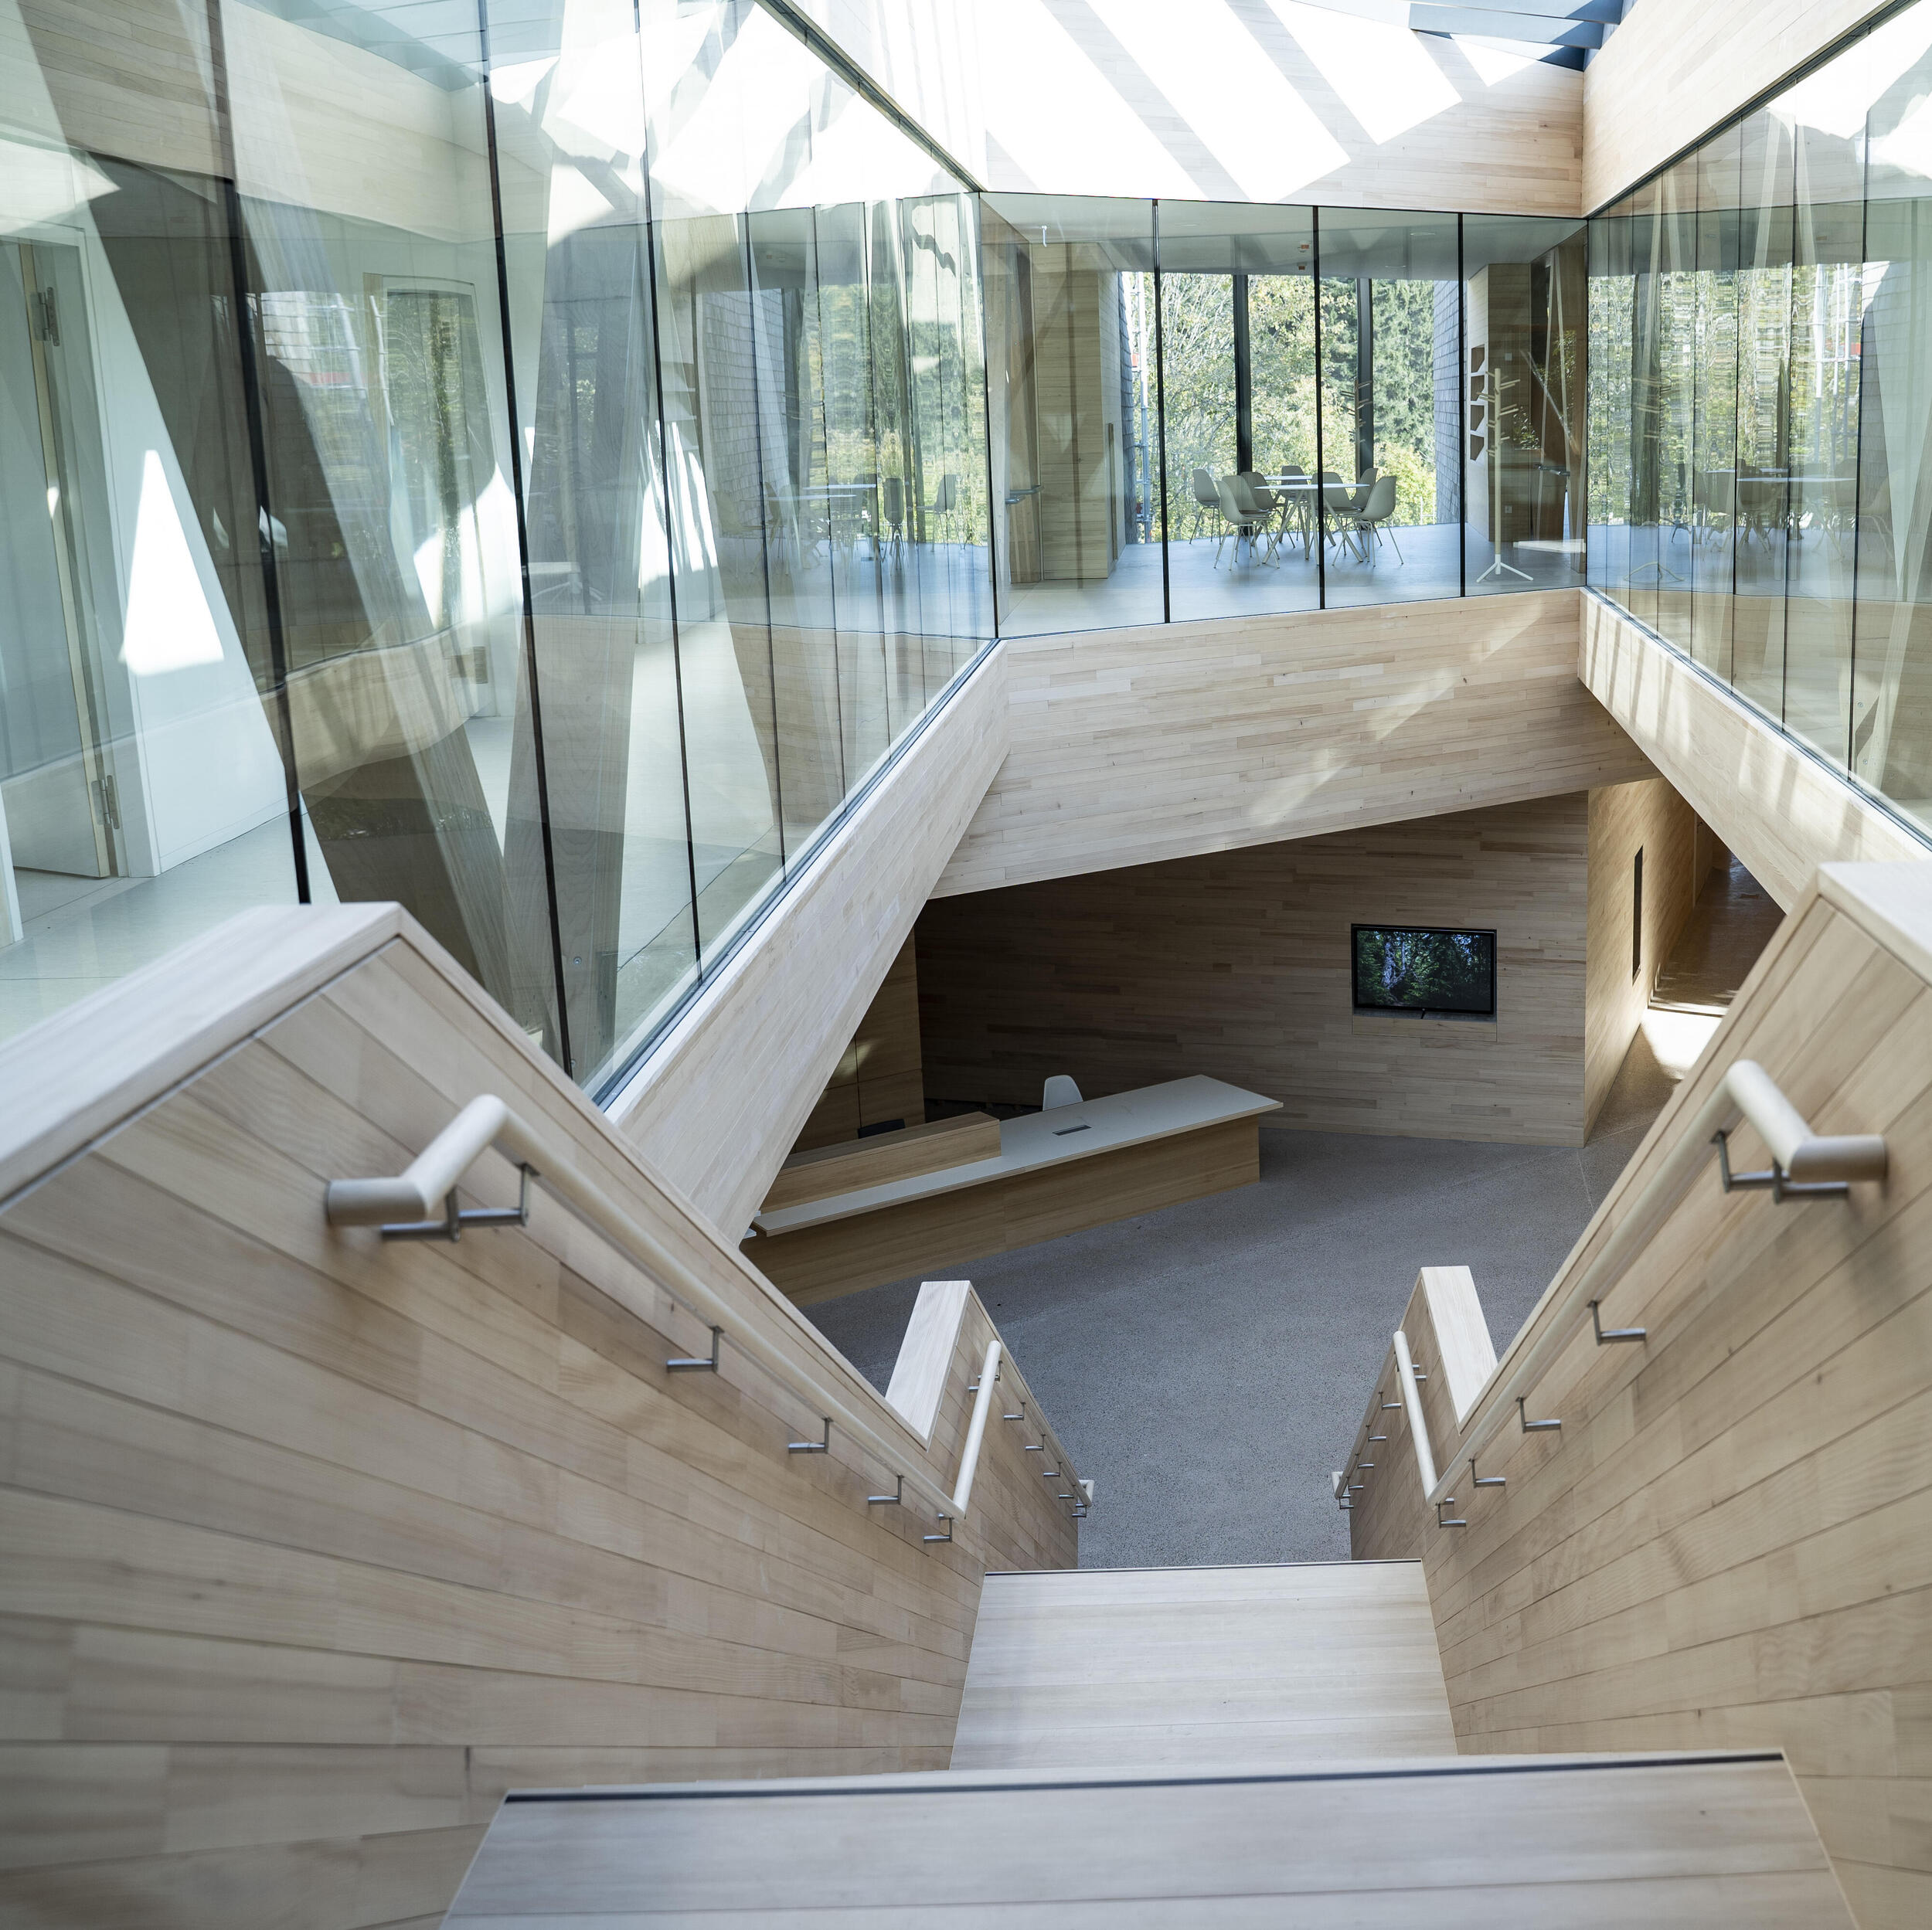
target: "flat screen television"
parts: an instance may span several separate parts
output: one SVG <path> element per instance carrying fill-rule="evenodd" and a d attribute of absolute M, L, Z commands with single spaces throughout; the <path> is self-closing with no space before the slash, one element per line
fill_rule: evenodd
<path fill-rule="evenodd" d="M 1495 933 L 1492 931 L 1355 925 L 1352 927 L 1351 944 L 1354 1004 L 1356 1010 L 1493 1017 L 1496 1010 Z"/>

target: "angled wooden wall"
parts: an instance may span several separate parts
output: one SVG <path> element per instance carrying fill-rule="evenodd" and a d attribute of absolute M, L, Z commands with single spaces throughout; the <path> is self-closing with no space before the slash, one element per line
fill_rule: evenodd
<path fill-rule="evenodd" d="M 1266 617 L 1253 616 L 1006 641 L 1011 749 L 934 889 L 944 896 L 1559 795 L 1653 776 L 1652 766 L 1577 679 L 1579 591 L 1563 590 Z"/>
<path fill-rule="evenodd" d="M 478 1092 L 503 1095 L 806 1372 L 828 1376 L 876 1428 L 950 1489 L 989 1325 L 968 1296 L 952 1334 L 921 1337 L 929 1423 L 904 1421 L 669 1188 L 645 1171 L 578 1092 L 396 907 L 254 912 L 49 1021 L 1 1053 L 0 1294 L 0 1922 L 162 1930 L 434 1925 L 502 1792 L 513 1786 L 944 1767 L 984 1568 L 1069 1565 L 1077 1531 L 1012 1427 L 993 1421 L 968 1520 L 936 1548 L 919 1507 L 867 1506 L 890 1476 L 834 1432 L 829 1454 L 788 1454 L 818 1418 L 725 1344 L 720 1372 L 670 1374 L 665 1358 L 707 1350 L 702 1324 L 539 1191 L 529 1225 L 412 1245 L 325 1225 L 328 1178 L 396 1171 Z M 489 1154 L 465 1203 L 512 1204 L 515 1174 Z"/>
<path fill-rule="evenodd" d="M 1498 1369 L 1531 1344 L 1561 1287 L 1598 1249 L 1736 1057 L 1760 1062 L 1817 1132 L 1883 1132 L 1889 1175 L 1840 1201 L 1774 1202 L 1767 1191 L 1722 1192 L 1713 1164 L 1605 1300 L 1605 1323 L 1647 1328 L 1644 1343 L 1598 1347 L 1586 1323 L 1528 1402 L 1532 1417 L 1560 1419 L 1561 1430 L 1528 1435 L 1509 1424 L 1481 1466 L 1506 1487 L 1457 1489 L 1462 1529 L 1422 1523 L 1422 1548 L 1461 1748 L 1480 1752 L 1774 1748 L 1786 1752 L 1863 1930 L 1910 1930 L 1932 1914 L 1932 874 L 1917 865 L 1828 866 L 1766 950 L 1706 1055 L 1658 1120 Z M 1358 1556 L 1413 1552 L 1417 1486 L 1413 1461 L 1398 1453 L 1384 1476 L 1397 1493 L 1352 1517 Z M 1461 1466 L 1461 1419 L 1432 1411 L 1428 1422 L 1438 1468 Z M 1766 1152 L 1747 1127 L 1733 1142 L 1740 1169 L 1763 1166 Z"/>

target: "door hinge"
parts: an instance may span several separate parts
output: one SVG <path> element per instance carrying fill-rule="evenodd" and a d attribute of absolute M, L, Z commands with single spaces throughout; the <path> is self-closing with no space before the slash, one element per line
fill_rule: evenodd
<path fill-rule="evenodd" d="M 107 827 L 117 831 L 122 828 L 118 806 L 117 787 L 114 777 L 110 775 L 97 780 L 94 786 L 101 819 Z"/>
<path fill-rule="evenodd" d="M 36 329 L 39 339 L 49 345 L 59 348 L 61 341 L 55 293 L 50 289 L 36 291 L 34 297 Z"/>

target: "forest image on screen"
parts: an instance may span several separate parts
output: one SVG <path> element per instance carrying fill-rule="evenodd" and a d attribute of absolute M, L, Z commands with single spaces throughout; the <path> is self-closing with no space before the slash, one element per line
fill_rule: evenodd
<path fill-rule="evenodd" d="M 1354 1003 L 1359 1008 L 1492 1015 L 1495 1010 L 1495 934 L 1488 932 L 1357 926 L 1352 928 Z"/>

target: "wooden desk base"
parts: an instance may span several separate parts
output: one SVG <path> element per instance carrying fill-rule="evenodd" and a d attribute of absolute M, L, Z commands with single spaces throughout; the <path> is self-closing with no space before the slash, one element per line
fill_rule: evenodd
<path fill-rule="evenodd" d="M 795 1303 L 808 1304 L 919 1273 L 933 1271 L 1258 1181 L 1258 1120 L 1251 1116 L 1216 1124 L 776 1235 L 760 1236 L 743 1243 L 745 1256 Z"/>

